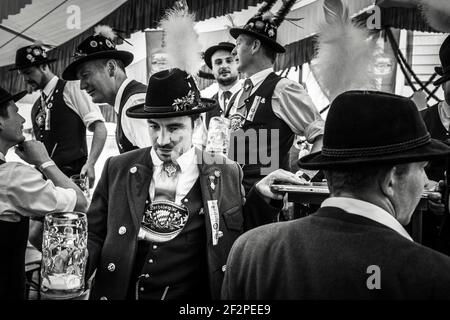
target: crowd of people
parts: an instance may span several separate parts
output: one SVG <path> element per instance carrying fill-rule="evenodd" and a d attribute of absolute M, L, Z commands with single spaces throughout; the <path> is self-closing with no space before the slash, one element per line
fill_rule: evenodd
<path fill-rule="evenodd" d="M 434 84 L 443 86 L 446 100 L 420 113 L 411 99 L 388 93 L 364 90 L 345 91 L 332 101 L 326 121 L 322 119 L 305 88 L 299 83 L 277 75 L 273 68 L 276 56 L 286 50 L 277 40 L 277 29 L 283 21 L 283 13 L 268 17 L 267 13 L 276 1 L 266 1 L 243 27 L 229 29 L 236 43 L 222 42 L 207 49 L 203 57 L 219 86 L 218 92 L 210 99 L 201 97 L 194 75 L 186 68 L 175 66 L 152 74 L 147 85 L 128 78 L 125 69 L 134 59 L 130 52 L 117 50 L 112 29 L 102 26 L 78 45 L 73 60 L 59 78 L 51 71 L 51 60 L 41 45 L 35 44 L 18 49 L 13 70 L 19 70 L 29 91 L 40 90 L 41 94 L 31 112 L 35 140 L 26 141 L 22 133 L 24 120 L 15 103 L 28 92 L 12 94 L 0 87 L 0 251 L 0 299 L 25 299 L 24 263 L 27 240 L 40 250 L 43 230 L 42 218 L 49 212 L 70 211 L 86 212 L 88 223 L 88 257 L 85 275 L 89 299 L 115 300 L 322 299 L 446 299 L 450 297 L 450 278 L 446 271 L 450 268 L 449 243 L 442 227 L 449 213 L 441 192 L 431 195 L 424 225 L 424 244 L 416 243 L 405 229 L 425 189 L 441 191 L 450 150 L 447 144 L 450 120 L 450 37 L 445 40 L 440 51 L 441 66 L 436 70 L 442 77 Z M 272 184 L 307 184 L 312 177 L 298 175 L 290 171 L 289 154 L 296 136 L 303 136 L 312 146 L 309 154 L 301 157 L 297 165 L 307 172 L 321 172 L 326 178 L 330 194 L 315 214 L 290 221 L 279 221 L 285 195 L 271 190 Z M 91 187 L 96 179 L 93 168 L 105 144 L 106 130 L 97 102 L 112 106 L 117 115 L 116 139 L 120 155 L 107 159 L 90 202 L 70 178 L 74 173 L 88 177 Z M 243 141 L 244 156 L 235 148 L 227 156 L 194 146 L 193 137 L 199 126 L 206 136 L 212 117 L 229 119 L 232 140 Z M 18 156 L 30 165 L 5 161 L 5 155 L 12 146 Z M 91 150 L 88 155 L 85 132 L 86 128 L 94 133 Z M 284 1 L 279 12 L 288 12 L 295 1 Z M 255 141 L 247 138 L 254 133 Z"/>

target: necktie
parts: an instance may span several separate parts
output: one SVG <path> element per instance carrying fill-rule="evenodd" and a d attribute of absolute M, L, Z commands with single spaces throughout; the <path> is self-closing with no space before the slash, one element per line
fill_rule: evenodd
<path fill-rule="evenodd" d="M 247 78 L 244 83 L 241 96 L 240 95 L 239 101 L 237 107 L 238 110 L 245 106 L 245 101 L 247 100 L 251 93 L 253 86 L 253 84 L 249 77 Z"/>
<path fill-rule="evenodd" d="M 227 109 L 227 105 L 232 94 L 230 91 L 224 91 L 222 95 L 223 99 L 223 110 L 226 111 Z"/>
<path fill-rule="evenodd" d="M 172 162 L 164 162 L 162 166 L 161 172 L 159 178 L 155 182 L 155 192 L 154 201 L 161 200 L 167 200 L 175 202 L 177 182 L 178 182 L 178 174 L 180 170 L 180 166 Z"/>

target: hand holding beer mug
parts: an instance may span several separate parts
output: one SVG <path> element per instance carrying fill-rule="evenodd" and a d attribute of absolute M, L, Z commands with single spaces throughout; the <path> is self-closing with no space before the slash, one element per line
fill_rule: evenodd
<path fill-rule="evenodd" d="M 41 290 L 43 299 L 71 299 L 80 296 L 84 290 L 84 281 L 85 269 L 88 255 L 87 248 L 87 221 L 86 214 L 75 212 L 58 212 L 45 215 L 42 254 L 41 277 L 42 277 Z"/>
<path fill-rule="evenodd" d="M 210 119 L 208 132 L 207 139 L 206 151 L 213 153 L 220 153 L 227 156 L 229 150 L 230 140 L 230 120 L 226 118 L 217 116 Z"/>
<path fill-rule="evenodd" d="M 90 198 L 89 181 L 87 176 L 82 177 L 80 174 L 78 174 L 70 176 L 70 179 L 80 188 L 87 199 L 91 199 Z"/>

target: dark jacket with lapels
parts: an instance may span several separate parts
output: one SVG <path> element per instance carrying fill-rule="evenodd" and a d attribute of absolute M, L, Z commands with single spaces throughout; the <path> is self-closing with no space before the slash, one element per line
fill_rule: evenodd
<path fill-rule="evenodd" d="M 89 257 L 86 275 L 88 277 L 97 269 L 91 293 L 91 299 L 125 299 L 131 279 L 131 275 L 135 261 L 138 241 L 137 237 L 146 205 L 153 169 L 149 148 L 144 148 L 110 158 L 106 162 L 87 214 L 89 235 L 88 242 Z M 218 299 L 226 266 L 226 260 L 232 245 L 238 236 L 244 231 L 263 224 L 273 222 L 279 210 L 267 204 L 256 190 L 252 190 L 245 201 L 241 185 L 243 174 L 239 165 L 221 156 L 221 163 L 215 164 L 203 160 L 198 166 L 206 229 L 206 252 L 208 271 L 205 275 L 209 280 L 210 293 L 213 299 Z M 208 204 L 209 200 L 217 200 L 219 212 L 219 229 L 223 234 L 214 246 L 212 242 L 212 234 Z M 197 159 L 205 159 L 210 155 L 196 149 Z M 215 188 L 210 187 L 211 178 L 215 176 Z M 217 178 L 217 170 L 220 174 Z"/>

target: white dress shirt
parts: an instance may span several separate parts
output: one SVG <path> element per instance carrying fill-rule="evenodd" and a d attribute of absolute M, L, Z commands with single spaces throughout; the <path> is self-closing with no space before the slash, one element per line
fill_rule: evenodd
<path fill-rule="evenodd" d="M 132 145 L 142 148 L 151 146 L 151 142 L 149 132 L 147 121 L 146 119 L 139 119 L 131 118 L 126 115 L 126 111 L 131 107 L 145 102 L 146 93 L 138 93 L 129 97 L 124 106 L 122 110 L 121 119 L 121 126 L 123 131 L 125 135 Z M 120 86 L 115 99 L 114 109 L 117 115 L 118 114 L 123 93 L 125 88 L 132 80 L 127 78 Z"/>
<path fill-rule="evenodd" d="M 301 84 L 286 78 L 282 78 L 276 85 L 272 98 L 272 107 L 274 114 L 286 123 L 295 134 L 305 136 L 309 143 L 313 143 L 316 137 L 323 135 L 324 127 L 324 122 L 308 94 Z M 252 94 L 256 90 L 273 70 L 271 67 L 254 74 L 250 78 L 253 85 Z M 241 91 L 236 97 L 233 105 L 230 110 L 230 115 L 235 113 L 240 96 L 243 91 Z"/>
<path fill-rule="evenodd" d="M 181 205 L 181 200 L 185 197 L 192 188 L 197 180 L 199 176 L 199 169 L 196 160 L 195 146 L 191 148 L 191 149 L 179 157 L 176 161 L 180 167 L 181 170 L 178 174 L 178 181 L 176 189 L 176 193 L 175 202 L 177 205 Z M 157 184 L 160 177 L 163 162 L 160 159 L 152 147 L 150 153 L 152 159 L 153 165 L 153 172 L 152 179 L 150 184 L 149 191 L 150 199 L 153 200 L 155 193 L 155 184 Z"/>
<path fill-rule="evenodd" d="M 333 197 L 325 199 L 322 203 L 320 207 L 336 207 L 341 209 L 349 213 L 361 216 L 369 219 L 384 225 L 395 231 L 407 239 L 413 241 L 411 237 L 399 222 L 390 214 L 386 211 L 380 207 L 368 202 L 356 199 L 344 197 Z"/>
<path fill-rule="evenodd" d="M 448 131 L 448 130 L 450 126 L 450 106 L 445 102 L 447 101 L 443 101 L 438 104 L 438 111 L 441 122 L 446 130 Z"/>
<path fill-rule="evenodd" d="M 90 127 L 94 122 L 99 121 L 105 121 L 98 106 L 92 102 L 91 97 L 84 90 L 80 90 L 80 86 L 79 81 L 67 81 L 63 93 L 63 99 L 67 106 L 75 112 L 81 119 L 87 128 L 91 131 L 93 130 Z M 58 81 L 58 77 L 54 76 L 46 85 L 42 91 L 48 97 L 53 94 Z"/>
<path fill-rule="evenodd" d="M 233 95 L 234 95 L 242 88 L 243 82 L 242 80 L 238 80 L 230 89 L 224 91 L 230 91 L 231 93 L 230 99 Z M 218 97 L 219 105 L 222 110 L 222 111 L 226 111 L 226 107 L 224 104 L 224 98 L 223 96 L 224 90 L 223 90 L 219 87 L 218 93 Z M 230 101 L 227 101 L 227 105 L 228 103 Z"/>
<path fill-rule="evenodd" d="M 68 189 L 55 186 L 51 180 L 44 180 L 40 172 L 28 165 L 17 162 L 6 162 L 0 166 L 0 220 L 4 221 L 15 222 L 20 221 L 20 216 L 35 217 L 41 217 L 50 212 L 67 211 L 72 211 L 75 207 L 77 199 L 75 190 L 68 188 Z M 0 152 L 0 159 L 5 160 L 5 156 Z"/>

